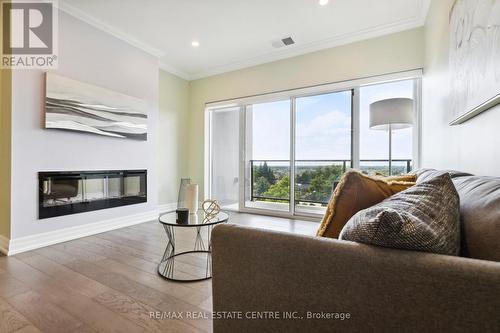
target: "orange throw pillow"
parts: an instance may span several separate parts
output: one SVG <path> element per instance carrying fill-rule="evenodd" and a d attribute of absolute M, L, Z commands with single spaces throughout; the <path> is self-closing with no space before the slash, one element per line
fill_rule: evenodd
<path fill-rule="evenodd" d="M 407 175 L 386 177 L 378 176 L 369 176 L 354 170 L 350 170 L 344 174 L 341 180 L 335 189 L 319 228 L 317 232 L 317 236 L 334 238 L 338 238 L 341 230 L 351 217 L 359 211 L 368 208 L 401 191 L 415 185 L 416 175 Z"/>

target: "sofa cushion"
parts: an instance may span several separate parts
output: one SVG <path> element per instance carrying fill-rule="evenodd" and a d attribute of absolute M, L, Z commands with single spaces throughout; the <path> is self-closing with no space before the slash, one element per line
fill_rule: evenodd
<path fill-rule="evenodd" d="M 407 175 L 403 176 L 404 181 L 400 181 L 396 178 L 386 179 L 380 176 L 372 177 L 354 170 L 350 170 L 344 174 L 341 180 L 335 189 L 317 233 L 318 236 L 337 238 L 340 232 L 349 219 L 356 213 L 361 210 L 380 202 L 386 198 L 415 184 L 416 175 Z"/>
<path fill-rule="evenodd" d="M 432 169 L 421 169 L 416 172 L 418 177 L 417 183 L 423 182 L 430 177 L 447 172 L 451 177 L 459 194 L 460 200 L 461 232 L 461 255 L 472 258 L 496 261 L 500 261 L 500 177 L 496 177 L 474 176 L 468 173 L 456 171 L 443 171 Z"/>
<path fill-rule="evenodd" d="M 439 175 L 441 175 L 445 173 L 449 174 L 452 179 L 453 179 L 466 176 L 471 176 L 473 175 L 468 173 L 452 170 L 446 170 L 426 169 L 421 169 L 416 171 L 417 180 L 416 181 L 417 183 L 429 180 Z"/>
<path fill-rule="evenodd" d="M 452 255 L 459 255 L 460 248 L 459 196 L 448 173 L 444 173 L 407 189 L 388 198 L 374 206 L 359 212 L 350 219 L 341 232 L 340 239 L 387 247 Z"/>
<path fill-rule="evenodd" d="M 500 177 L 468 176 L 452 179 L 460 196 L 460 210 L 463 235 L 462 240 L 462 255 L 473 258 L 500 261 Z"/>

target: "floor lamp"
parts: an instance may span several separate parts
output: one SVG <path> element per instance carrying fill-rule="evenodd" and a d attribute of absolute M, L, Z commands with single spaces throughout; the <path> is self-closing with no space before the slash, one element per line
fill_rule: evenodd
<path fill-rule="evenodd" d="M 395 130 L 411 127 L 414 122 L 414 104 L 412 99 L 406 98 L 392 98 L 390 99 L 381 100 L 370 104 L 369 121 L 370 129 L 379 130 L 384 130 L 389 132 L 389 175 L 392 175 L 392 131 Z"/>

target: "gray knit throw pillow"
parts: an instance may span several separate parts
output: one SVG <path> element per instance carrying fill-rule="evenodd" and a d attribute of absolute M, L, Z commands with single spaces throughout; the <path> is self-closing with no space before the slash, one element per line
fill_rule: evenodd
<path fill-rule="evenodd" d="M 460 247 L 459 197 L 448 172 L 413 186 L 386 199 L 378 204 L 357 213 L 349 220 L 342 230 L 339 239 L 393 248 L 429 252 L 452 255 L 458 255 Z"/>

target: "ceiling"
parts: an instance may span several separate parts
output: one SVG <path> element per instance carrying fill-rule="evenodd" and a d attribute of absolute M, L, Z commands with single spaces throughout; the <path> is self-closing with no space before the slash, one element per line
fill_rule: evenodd
<path fill-rule="evenodd" d="M 330 0 L 326 6 L 320 6 L 317 0 L 119 0 L 59 0 L 61 9 L 138 47 L 159 58 L 161 67 L 186 79 L 195 79 L 349 43 L 418 27 L 424 24 L 430 0 Z M 293 38 L 297 44 L 279 48 L 272 47 L 271 42 L 289 36 Z M 193 40 L 199 41 L 199 48 L 191 45 Z"/>

